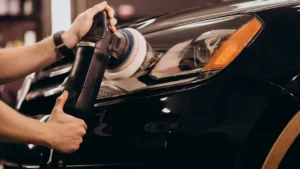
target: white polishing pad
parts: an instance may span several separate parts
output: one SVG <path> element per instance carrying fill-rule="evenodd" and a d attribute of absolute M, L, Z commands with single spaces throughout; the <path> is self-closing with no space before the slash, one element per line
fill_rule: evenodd
<path fill-rule="evenodd" d="M 133 48 L 131 53 L 124 63 L 118 67 L 114 69 L 107 69 L 104 74 L 105 78 L 112 80 L 116 80 L 121 79 L 128 78 L 134 74 L 136 73 L 143 63 L 146 57 L 147 48 L 147 44 L 145 39 L 141 33 L 136 30 L 131 28 L 125 28 L 133 35 L 134 41 Z"/>

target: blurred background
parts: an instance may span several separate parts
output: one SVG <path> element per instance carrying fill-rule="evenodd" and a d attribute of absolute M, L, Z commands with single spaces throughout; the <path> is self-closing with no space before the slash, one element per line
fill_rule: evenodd
<path fill-rule="evenodd" d="M 67 29 L 78 14 L 98 3 L 102 2 L 102 0 L 0 0 L 0 48 L 6 48 L 17 47 L 30 45 L 50 35 L 59 30 Z M 166 13 L 178 11 L 186 8 L 230 1 L 232 0 L 150 0 L 146 1 L 140 0 L 106 0 L 116 11 L 116 17 L 119 23 L 117 24 L 121 24 L 142 18 L 149 17 Z M 22 83 L 23 79 L 4 85 L 0 86 L 0 99 L 4 100 L 9 106 L 14 106 L 17 91 Z"/>

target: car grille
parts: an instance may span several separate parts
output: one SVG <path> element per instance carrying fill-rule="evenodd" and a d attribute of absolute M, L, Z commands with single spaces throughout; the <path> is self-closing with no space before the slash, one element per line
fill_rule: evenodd
<path fill-rule="evenodd" d="M 41 71 L 32 74 L 26 77 L 23 84 L 18 92 L 16 110 L 20 110 L 23 104 L 29 102 L 54 96 L 61 94 L 64 89 L 64 85 L 72 68 L 72 63 L 73 65 L 74 60 L 69 58 L 63 58 L 57 62 L 47 67 Z M 113 86 L 112 86 L 104 79 L 97 97 L 98 99 L 102 98 L 106 98 L 123 92 L 125 92 Z"/>

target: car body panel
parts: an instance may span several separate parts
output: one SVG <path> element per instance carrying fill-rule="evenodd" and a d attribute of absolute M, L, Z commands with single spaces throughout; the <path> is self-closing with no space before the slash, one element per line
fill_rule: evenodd
<path fill-rule="evenodd" d="M 163 15 L 157 18 L 151 18 L 146 20 L 142 22 L 127 24 L 120 26 L 123 27 L 132 27 L 140 31 L 143 35 L 153 32 L 155 32 L 181 25 L 187 24 L 224 16 L 234 15 L 242 13 L 251 13 L 268 10 L 281 7 L 282 6 L 296 5 L 299 4 L 299 0 L 277 0 L 257 1 L 245 0 L 247 1 L 240 0 L 228 2 L 212 4 L 206 6 L 196 7 L 189 9 L 185 9 L 181 11 L 175 13 Z"/>
<path fill-rule="evenodd" d="M 97 116 L 88 120 L 89 130 L 79 151 L 64 158 L 66 166 L 73 167 L 82 165 L 91 167 L 95 166 L 108 167 L 114 166 L 118 168 L 139 165 L 140 167 L 168 165 L 182 165 L 189 168 L 195 165 L 199 167 L 211 166 L 209 168 L 217 168 L 221 167 L 232 168 L 238 163 L 244 166 L 253 165 L 259 165 L 264 158 L 266 153 L 287 122 L 300 108 L 299 100 L 283 88 L 271 83 L 246 79 L 226 81 L 222 83 L 207 87 L 198 88 L 185 92 L 171 95 L 167 98 L 157 97 L 119 105 L 96 110 Z M 16 164 L 20 163 L 26 166 L 39 166 L 40 161 L 48 161 L 50 153 L 48 149 L 30 149 L 26 146 L 11 145 L 16 153 L 4 155 L 5 161 Z M 257 161 L 249 157 L 251 155 L 258 156 Z M 212 159 L 219 162 L 211 164 Z M 170 110 L 170 112 L 164 111 L 164 109 Z M 6 148 L 11 150 L 11 146 Z M 39 153 L 43 151 L 43 156 Z M 195 152 L 199 156 L 194 156 Z M 207 97 L 199 97 L 201 95 Z"/>

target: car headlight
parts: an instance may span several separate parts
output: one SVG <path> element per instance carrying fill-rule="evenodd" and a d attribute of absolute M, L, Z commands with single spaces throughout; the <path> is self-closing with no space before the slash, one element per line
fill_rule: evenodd
<path fill-rule="evenodd" d="M 122 79 L 103 79 L 98 96 L 98 106 L 114 103 L 118 98 L 146 91 L 151 90 L 150 94 L 156 94 L 154 89 L 164 89 L 159 91 L 167 92 L 172 87 L 184 86 L 185 84 L 197 83 L 211 78 L 229 66 L 251 42 L 263 28 L 262 22 L 255 16 L 247 14 L 222 17 L 190 23 L 150 33 L 144 34 L 147 43 L 147 53 L 143 63 L 138 70 L 131 77 Z M 27 95 L 26 100 L 32 100 L 39 97 L 48 97 L 62 92 L 63 88 L 63 83 L 61 84 L 32 91 Z M 155 23 L 155 18 L 148 21 L 131 26 L 135 29 L 145 29 Z M 62 70 L 54 70 L 56 74 Z"/>
<path fill-rule="evenodd" d="M 147 56 L 143 65 L 132 77 L 124 79 L 114 80 L 104 80 L 101 90 L 99 94 L 99 99 L 104 98 L 108 98 L 130 94 L 140 91 L 157 88 L 165 88 L 169 86 L 180 85 L 188 83 L 202 81 L 212 77 L 230 65 L 256 36 L 263 26 L 259 19 L 251 15 L 236 15 L 201 21 L 179 26 L 172 28 L 151 33 L 144 35 L 148 43 L 148 49 Z M 138 29 L 141 27 L 139 23 Z"/>

